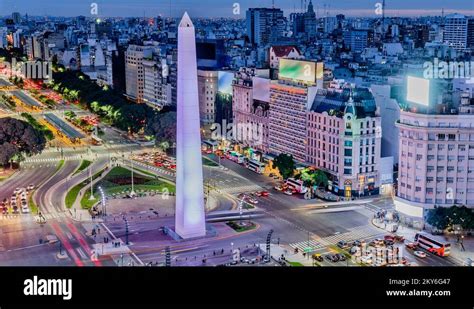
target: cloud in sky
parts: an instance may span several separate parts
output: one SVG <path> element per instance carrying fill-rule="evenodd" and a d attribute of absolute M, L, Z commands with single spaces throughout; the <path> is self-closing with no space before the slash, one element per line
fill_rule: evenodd
<path fill-rule="evenodd" d="M 8 14 L 14 11 L 31 15 L 41 15 L 64 16 L 90 15 L 90 5 L 94 2 L 99 5 L 99 16 L 156 16 L 160 14 L 166 16 L 178 16 L 187 10 L 192 16 L 201 17 L 244 17 L 246 10 L 250 7 L 271 7 L 272 0 L 149 0 L 66 0 L 62 1 L 54 0 L 0 0 L 0 11 Z M 474 1 L 468 0 L 386 0 L 386 16 L 405 16 L 440 15 L 444 7 L 445 13 L 454 12 L 459 12 L 469 15 L 474 15 Z M 324 15 L 324 11 L 329 11 L 330 15 L 341 13 L 351 16 L 373 16 L 375 12 L 375 4 L 383 0 L 322 0 L 314 0 L 313 3 L 320 16 Z M 275 6 L 284 9 L 287 14 L 301 8 L 301 0 L 275 0 Z M 241 10 L 241 14 L 236 16 L 232 14 L 234 3 L 239 3 Z"/>

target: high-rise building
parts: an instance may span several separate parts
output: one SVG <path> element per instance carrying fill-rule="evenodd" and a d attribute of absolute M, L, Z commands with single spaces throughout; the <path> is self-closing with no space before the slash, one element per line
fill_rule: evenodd
<path fill-rule="evenodd" d="M 307 132 L 306 161 L 327 173 L 330 180 L 330 188 L 334 193 L 347 198 L 378 194 L 380 185 L 381 129 L 380 131 L 381 118 L 376 113 L 376 106 L 373 96 L 367 89 L 357 88 L 353 90 L 334 91 L 320 90 L 314 101 L 313 105 L 307 114 Z"/>
<path fill-rule="evenodd" d="M 470 17 L 468 21 L 468 31 L 467 46 L 472 50 L 474 50 L 474 17 Z"/>
<path fill-rule="evenodd" d="M 365 30 L 353 29 L 355 30 L 351 30 L 344 32 L 344 43 L 346 47 L 349 47 L 352 52 L 359 53 L 363 51 L 368 45 L 368 32 L 369 31 Z"/>
<path fill-rule="evenodd" d="M 271 42 L 273 36 L 273 39 L 277 39 L 282 36 L 285 26 L 285 21 L 283 11 L 277 8 L 249 8 L 246 13 L 246 18 L 247 34 L 251 43 L 257 45 L 264 45 Z"/>
<path fill-rule="evenodd" d="M 22 19 L 21 16 L 22 15 L 18 12 L 13 12 L 12 15 L 13 22 L 16 24 L 20 24 Z"/>
<path fill-rule="evenodd" d="M 447 43 L 451 47 L 459 51 L 463 51 L 467 49 L 468 33 L 468 18 L 461 14 L 456 13 L 454 14 L 450 14 L 445 17 L 445 23 L 443 39 L 444 43 Z"/>
<path fill-rule="evenodd" d="M 252 68 L 241 68 L 235 75 L 233 82 L 232 110 L 233 112 L 233 124 L 237 127 L 237 136 L 233 138 L 241 144 L 247 147 L 251 147 L 253 151 L 258 151 L 262 153 L 268 152 L 269 111 L 270 107 L 270 79 L 259 76 L 259 70 Z"/>
<path fill-rule="evenodd" d="M 158 55 L 154 55 L 152 59 L 143 59 L 144 79 L 144 84 L 143 101 L 148 104 L 154 107 L 161 108 L 171 104 L 171 85 L 167 82 L 169 73 L 169 69 L 165 58 L 163 58 Z"/>
<path fill-rule="evenodd" d="M 204 204 L 203 175 L 201 151 L 201 135 L 200 128 L 196 53 L 195 32 L 194 25 L 186 12 L 178 27 L 178 56 L 177 93 L 178 97 L 177 104 L 177 146 L 176 159 L 177 163 L 176 182 L 176 202 L 175 231 L 183 239 L 206 236 Z"/>
<path fill-rule="evenodd" d="M 292 13 L 291 16 L 293 36 L 297 36 L 302 34 L 308 39 L 315 38 L 317 31 L 317 21 L 316 16 L 313 5 L 311 0 L 308 5 L 307 11 L 303 13 Z"/>
<path fill-rule="evenodd" d="M 306 111 L 311 107 L 317 91 L 316 76 L 316 63 L 286 59 L 281 59 L 279 67 L 279 82 L 271 83 L 270 88 L 269 125 L 268 147 L 270 152 L 277 155 L 283 153 L 293 155 L 294 159 L 301 162 L 305 162 L 306 158 Z"/>
<path fill-rule="evenodd" d="M 199 96 L 200 118 L 202 124 L 211 124 L 215 122 L 216 110 L 216 98 L 218 87 L 218 71 L 214 70 L 210 70 L 198 69 L 198 90 Z"/>
<path fill-rule="evenodd" d="M 8 32 L 6 27 L 1 27 L 0 30 L 0 48 L 6 48 L 8 44 L 7 37 L 7 32 Z"/>
<path fill-rule="evenodd" d="M 144 58 L 150 58 L 152 55 L 152 47 L 146 46 L 133 45 L 129 45 L 127 50 L 125 54 L 125 70 L 126 92 L 126 96 L 135 101 L 139 103 L 143 102 L 144 78 L 144 70 L 142 62 Z"/>

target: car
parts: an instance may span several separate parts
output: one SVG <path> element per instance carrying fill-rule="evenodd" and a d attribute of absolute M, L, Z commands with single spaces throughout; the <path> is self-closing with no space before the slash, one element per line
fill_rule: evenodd
<path fill-rule="evenodd" d="M 285 194 L 290 196 L 293 195 L 293 191 L 291 190 L 285 190 L 284 193 Z"/>
<path fill-rule="evenodd" d="M 349 253 L 352 255 L 356 253 L 357 253 L 357 252 L 359 248 L 358 246 L 354 246 L 349 249 Z"/>
<path fill-rule="evenodd" d="M 244 257 L 241 257 L 240 261 L 243 263 L 248 263 L 250 260 Z"/>
<path fill-rule="evenodd" d="M 19 213 L 18 207 L 16 205 L 12 207 L 13 213 L 17 214 L 18 213 Z"/>
<path fill-rule="evenodd" d="M 417 245 L 416 244 L 412 242 L 409 242 L 405 244 L 406 248 L 409 249 L 413 250 L 416 249 Z"/>
<path fill-rule="evenodd" d="M 403 264 L 407 264 L 408 262 L 409 261 L 405 258 L 407 257 L 402 257 L 400 263 Z"/>
<path fill-rule="evenodd" d="M 21 188 L 15 188 L 14 192 L 12 193 L 16 195 L 17 194 L 21 192 Z"/>
<path fill-rule="evenodd" d="M 34 189 L 36 187 L 32 184 L 30 184 L 27 188 L 28 191 L 30 191 Z"/>
<path fill-rule="evenodd" d="M 348 247 L 349 245 L 346 241 L 342 240 L 338 242 L 337 245 L 339 248 L 343 249 Z"/>
<path fill-rule="evenodd" d="M 2 207 L 2 214 L 4 215 L 8 214 L 8 208 L 6 207 Z"/>
<path fill-rule="evenodd" d="M 258 201 L 255 199 L 249 196 L 248 196 L 244 199 L 246 199 L 246 201 L 252 204 L 258 204 Z"/>
<path fill-rule="evenodd" d="M 28 207 L 26 206 L 21 208 L 22 213 L 29 213 L 30 212 Z"/>
<path fill-rule="evenodd" d="M 393 246 L 394 242 L 394 240 L 389 239 L 385 239 L 384 242 L 385 245 L 388 246 Z"/>
<path fill-rule="evenodd" d="M 425 258 L 427 256 L 425 252 L 421 251 L 417 251 L 419 250 L 415 251 L 414 250 L 414 255 L 417 257 L 421 258 Z"/>
<path fill-rule="evenodd" d="M 394 236 L 390 235 L 385 235 L 384 238 L 384 240 L 389 240 L 394 241 L 395 240 Z"/>
<path fill-rule="evenodd" d="M 332 254 L 327 254 L 326 256 L 325 254 L 325 259 L 329 261 L 332 261 Z"/>
<path fill-rule="evenodd" d="M 403 242 L 405 240 L 404 236 L 400 235 L 395 235 L 394 238 L 395 241 L 399 242 Z"/>
<path fill-rule="evenodd" d="M 333 254 L 331 257 L 331 261 L 334 263 L 338 262 L 340 259 L 339 255 L 337 254 Z"/>
<path fill-rule="evenodd" d="M 340 262 L 341 261 L 346 261 L 347 258 L 346 257 L 344 254 L 338 253 L 340 254 L 336 254 Z"/>
<path fill-rule="evenodd" d="M 362 256 L 361 258 L 361 262 L 367 264 L 372 264 L 372 256 L 370 255 L 366 256 Z"/>
<path fill-rule="evenodd" d="M 257 191 L 256 193 L 255 191 L 255 196 L 261 197 L 265 197 L 269 196 L 269 192 L 265 191 Z"/>
<path fill-rule="evenodd" d="M 275 186 L 274 185 L 274 189 L 278 191 L 283 191 L 283 187 L 279 185 Z"/>
<path fill-rule="evenodd" d="M 356 240 L 352 243 L 352 246 L 361 246 L 362 243 L 360 242 L 362 241 Z"/>
<path fill-rule="evenodd" d="M 319 262 L 322 262 L 323 260 L 323 258 L 321 254 L 313 254 L 312 257 L 313 259 Z"/>

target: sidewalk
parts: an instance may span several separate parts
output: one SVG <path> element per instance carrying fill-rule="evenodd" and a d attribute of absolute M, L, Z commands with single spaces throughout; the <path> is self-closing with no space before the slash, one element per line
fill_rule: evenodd
<path fill-rule="evenodd" d="M 450 256 L 454 258 L 458 263 L 462 265 L 468 258 L 474 260 L 474 237 L 470 236 L 465 236 L 463 241 L 464 249 L 463 251 L 461 244 L 457 242 L 456 236 L 452 235 L 441 235 L 437 237 L 444 237 L 451 245 L 451 252 Z M 404 236 L 406 240 L 412 241 L 414 238 L 416 233 L 420 231 L 415 229 L 401 225 L 400 224 L 396 234 L 399 235 Z M 384 228 L 386 227 L 382 221 L 382 223 L 378 222 L 374 217 L 371 222 L 374 226 L 380 229 L 387 231 L 387 233 L 391 233 Z"/>

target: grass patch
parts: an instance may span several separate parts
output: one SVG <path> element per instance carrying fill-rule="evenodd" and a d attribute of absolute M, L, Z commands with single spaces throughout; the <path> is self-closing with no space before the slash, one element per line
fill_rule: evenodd
<path fill-rule="evenodd" d="M 33 194 L 36 192 L 34 191 L 32 192 L 30 192 L 28 200 L 29 205 L 31 212 L 31 213 L 35 214 L 36 213 L 37 215 L 38 211 L 38 208 L 36 204 L 33 199 Z"/>
<path fill-rule="evenodd" d="M 249 223 L 248 221 L 241 221 L 247 223 L 244 225 L 240 225 L 238 221 L 230 221 L 226 222 L 226 224 L 237 232 L 242 232 L 254 229 L 256 228 L 256 225 L 252 222 Z"/>
<path fill-rule="evenodd" d="M 71 189 L 66 195 L 65 200 L 65 204 L 67 208 L 71 208 L 76 200 L 79 194 L 80 190 L 89 184 L 90 184 L 90 178 L 87 178 L 87 179 L 71 188 Z M 92 176 L 92 180 L 94 180 L 98 178 L 105 171 L 105 167 L 104 169 L 98 172 Z"/>
<path fill-rule="evenodd" d="M 77 170 L 73 173 L 73 176 L 81 172 L 90 166 L 92 162 L 88 160 L 82 160 L 81 164 Z"/>
<path fill-rule="evenodd" d="M 55 172 L 56 173 L 62 168 L 65 162 L 65 160 L 60 160 L 57 168 Z"/>
<path fill-rule="evenodd" d="M 305 265 L 301 264 L 303 263 L 297 262 L 288 261 L 288 264 L 289 262 L 290 266 L 295 267 L 302 267 Z"/>
<path fill-rule="evenodd" d="M 215 162 L 206 157 L 202 157 L 202 161 L 203 165 L 213 167 L 215 167 L 220 166 Z"/>
<path fill-rule="evenodd" d="M 54 139 L 54 135 L 52 131 L 50 130 L 45 126 L 39 123 L 34 117 L 27 113 L 21 113 L 21 116 L 25 118 L 30 125 L 37 130 L 43 133 L 43 134 L 47 140 L 52 140 Z"/>
<path fill-rule="evenodd" d="M 119 194 L 131 192 L 131 171 L 123 167 L 114 167 L 107 175 L 94 185 L 93 191 L 95 199 L 90 201 L 90 190 L 87 190 L 81 200 L 81 207 L 84 209 L 89 209 L 95 205 L 99 200 L 100 197 L 98 191 L 98 187 L 101 187 L 106 195 Z M 150 174 L 150 177 L 141 175 L 134 173 L 133 177 L 134 183 L 134 191 L 139 194 L 142 192 L 149 192 L 153 191 L 158 192 L 168 192 L 174 194 L 176 190 L 175 185 L 166 181 L 156 179 L 156 175 L 139 170 L 145 174 Z"/>

